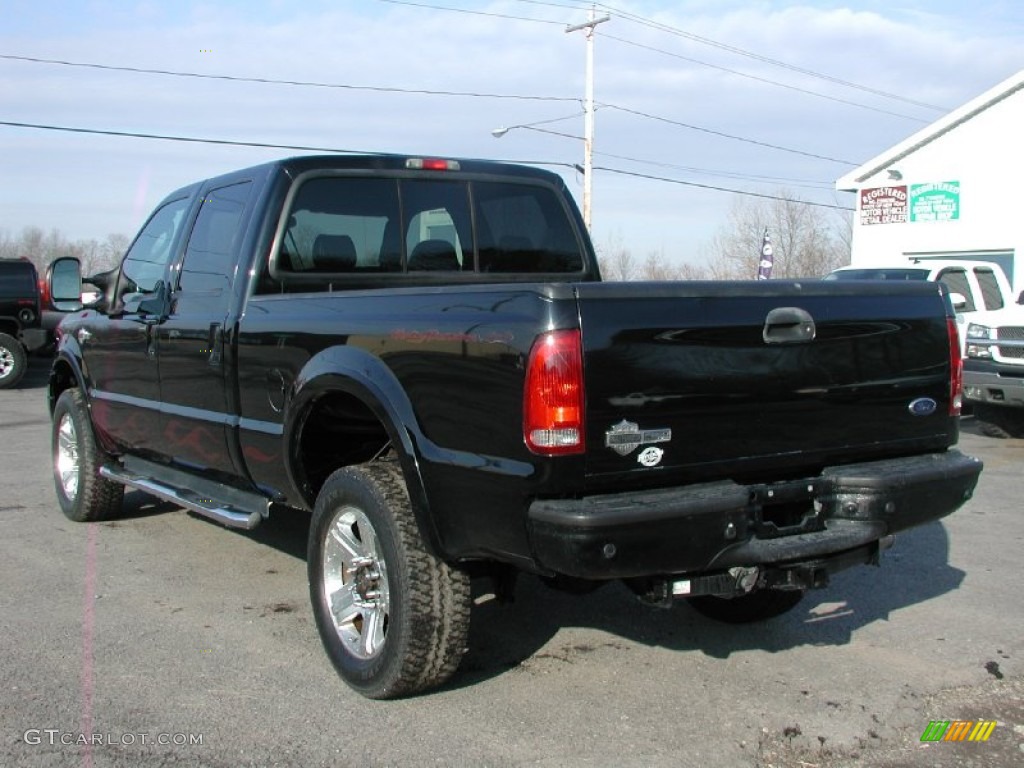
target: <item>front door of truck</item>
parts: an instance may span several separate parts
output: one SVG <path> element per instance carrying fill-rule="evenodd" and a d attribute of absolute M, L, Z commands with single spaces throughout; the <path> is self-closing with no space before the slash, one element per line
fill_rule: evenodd
<path fill-rule="evenodd" d="M 122 451 L 139 454 L 155 451 L 160 441 L 160 391 L 155 329 L 161 318 L 153 309 L 166 289 L 169 265 L 186 220 L 191 198 L 183 197 L 165 203 L 155 211 L 138 235 L 123 260 L 108 312 L 76 331 L 88 379 L 93 421 L 102 439 Z"/>
<path fill-rule="evenodd" d="M 232 434 L 237 422 L 228 394 L 228 384 L 233 372 L 230 331 L 226 326 L 241 243 L 245 228 L 252 181 L 245 180 L 206 191 L 202 196 L 201 206 L 191 231 L 181 264 L 173 281 L 169 315 L 158 327 L 164 451 L 173 461 L 188 468 L 235 476 L 239 473 L 233 454 Z"/>

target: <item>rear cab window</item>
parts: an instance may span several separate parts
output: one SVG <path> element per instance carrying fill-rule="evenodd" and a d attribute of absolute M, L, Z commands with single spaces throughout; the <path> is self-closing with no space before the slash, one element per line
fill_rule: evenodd
<path fill-rule="evenodd" d="M 262 293 L 281 289 L 276 286 L 297 283 L 307 285 L 318 276 L 333 283 L 377 276 L 377 286 L 390 275 L 480 278 L 481 274 L 582 273 L 585 263 L 582 244 L 560 196 L 547 185 L 526 181 L 508 182 L 469 178 L 419 178 L 315 172 L 299 178 L 290 194 L 269 263 L 270 282 L 264 281 Z"/>
<path fill-rule="evenodd" d="M 0 298 L 19 298 L 34 297 L 38 289 L 38 284 L 34 267 L 28 262 L 13 260 L 0 264 Z"/>

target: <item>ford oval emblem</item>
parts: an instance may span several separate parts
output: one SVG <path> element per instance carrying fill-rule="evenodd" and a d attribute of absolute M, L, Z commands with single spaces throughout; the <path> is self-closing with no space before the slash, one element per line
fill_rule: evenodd
<path fill-rule="evenodd" d="M 909 404 L 908 409 L 911 414 L 915 416 L 927 416 L 932 414 L 936 411 L 937 407 L 936 401 L 930 398 L 919 398 L 914 400 Z"/>

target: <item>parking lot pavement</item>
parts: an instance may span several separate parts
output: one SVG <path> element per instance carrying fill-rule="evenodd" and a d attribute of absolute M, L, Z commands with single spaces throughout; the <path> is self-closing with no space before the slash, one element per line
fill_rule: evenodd
<path fill-rule="evenodd" d="M 962 448 L 987 462 L 976 498 L 948 519 L 900 536 L 880 568 L 860 568 L 837 575 L 828 588 L 810 594 L 792 614 L 762 625 L 735 627 L 714 624 L 682 604 L 667 612 L 646 608 L 615 584 L 581 598 L 549 591 L 534 579 L 521 578 L 514 603 L 500 606 L 478 590 L 469 650 L 454 683 L 433 694 L 397 702 L 367 702 L 341 684 L 321 650 L 308 605 L 304 556 L 307 516 L 278 517 L 251 534 L 230 531 L 134 492 L 127 494 L 123 519 L 89 526 L 68 522 L 57 508 L 50 474 L 45 362 L 37 360 L 23 387 L 0 392 L 0 605 L 3 647 L 0 663 L 0 765 L 11 766 L 504 766 L 886 766 L 1021 765 L 1024 740 L 1024 603 L 1019 586 L 1024 517 L 1020 512 L 1024 441 L 984 438 L 966 420 Z M 997 720 L 987 743 L 923 743 L 919 739 L 932 720 Z"/>

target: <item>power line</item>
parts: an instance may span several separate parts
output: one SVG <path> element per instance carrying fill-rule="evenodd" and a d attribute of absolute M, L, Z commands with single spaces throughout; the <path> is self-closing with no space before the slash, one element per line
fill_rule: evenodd
<path fill-rule="evenodd" d="M 0 54 L 0 59 L 112 71 L 119 71 L 177 77 L 292 86 L 324 88 L 434 96 L 484 98 L 552 102 L 581 102 L 577 97 L 542 96 L 518 94 L 504 94 L 481 92 L 421 89 L 346 84 L 221 75 L 135 67 L 119 65 L 108 65 L 89 62 L 77 62 L 9 54 Z"/>
<path fill-rule="evenodd" d="M 782 146 L 730 134 L 712 129 L 694 125 L 633 109 L 611 104 L 601 104 L 602 107 L 653 120 L 733 140 L 817 159 L 838 163 L 855 167 L 859 164 L 852 161 L 840 159 Z"/>
<path fill-rule="evenodd" d="M 88 134 L 185 142 L 222 145 L 285 149 L 303 151 L 311 151 L 350 154 L 361 154 L 359 150 L 355 150 L 299 145 L 291 145 L 256 142 L 188 137 L 121 131 L 29 123 L 0 120 L 0 124 L 5 126 Z"/>
<path fill-rule="evenodd" d="M 0 126 L 107 136 L 221 145 L 323 152 L 343 154 L 395 154 L 393 153 L 378 153 L 362 150 L 344 149 L 303 145 L 292 145 L 245 141 L 189 137 L 111 130 L 52 125 L 0 120 Z M 703 184 L 608 167 L 595 166 L 594 170 L 655 181 L 769 199 L 849 211 L 853 209 L 828 204 L 807 202 L 780 196 Z M 574 164 L 550 161 L 506 161 L 534 165 L 561 167 L 572 169 L 577 168 Z"/>
<path fill-rule="evenodd" d="M 798 200 L 769 194 L 759 193 L 692 182 L 612 168 L 595 166 L 595 170 L 628 176 L 674 184 L 755 197 L 839 210 L 852 212 L 856 209 L 836 205 Z"/>
<path fill-rule="evenodd" d="M 564 22 L 490 12 L 457 8 L 407 0 L 377 0 L 379 2 L 396 5 L 415 7 L 432 10 L 439 10 L 464 14 L 530 22 L 542 23 L 560 26 L 564 26 Z"/>
<path fill-rule="evenodd" d="M 695 34 L 642 16 L 625 11 L 607 3 L 596 3 L 602 8 L 628 21 L 721 50 L 845 87 L 869 93 L 878 96 L 924 108 L 945 112 L 948 108 L 919 101 L 833 76 L 814 70 L 802 67 Z"/>
<path fill-rule="evenodd" d="M 781 177 L 762 176 L 726 171 L 704 169 L 647 159 L 594 150 L 594 154 L 606 157 L 659 167 L 683 170 L 688 172 L 754 181 L 763 179 L 768 180 L 798 182 L 811 182 L 797 185 L 807 188 L 820 188 L 824 186 L 831 187 L 831 182 L 812 182 L 811 180 L 789 179 Z M 558 131 L 537 127 L 545 123 L 556 122 L 570 118 L 564 117 L 522 125 L 510 126 L 502 131 L 507 131 L 513 128 L 526 129 L 545 134 L 582 141 L 583 137 Z"/>
<path fill-rule="evenodd" d="M 917 122 L 928 122 L 927 120 L 849 100 L 773 80 L 697 59 L 685 56 L 644 44 L 632 41 L 606 33 L 603 38 L 638 48 L 714 69 L 741 77 L 801 93 L 819 98 Z"/>
<path fill-rule="evenodd" d="M 686 32 L 677 28 L 620 10 L 608 4 L 596 3 L 600 7 L 613 13 L 627 21 L 691 40 L 822 80 L 913 105 L 939 111 L 949 111 L 945 108 L 921 102 L 801 67 Z M 812 96 L 922 123 L 927 120 L 844 99 L 743 72 L 702 60 L 681 55 L 605 33 L 604 37 L 615 41 L 757 81 Z M 378 0 L 378 2 L 432 10 L 563 26 L 563 22 L 552 20 L 466 9 L 410 0 Z M 589 4 L 569 5 L 537 0 L 516 0 L 518 2 L 568 10 L 580 10 Z"/>
<path fill-rule="evenodd" d="M 762 183 L 767 181 L 788 182 L 796 186 L 809 189 L 832 189 L 832 182 L 822 182 L 805 179 L 797 179 L 710 169 L 687 166 L 659 161 L 649 160 L 594 150 L 594 154 L 605 157 L 658 167 L 678 170 L 705 175 Z"/>
<path fill-rule="evenodd" d="M 143 74 L 282 85 L 405 93 L 418 95 L 528 100 L 547 102 L 574 102 L 579 103 L 580 99 L 569 97 L 498 94 L 457 91 L 448 91 L 375 86 L 366 86 L 343 84 L 218 75 L 81 62 L 6 54 L 0 54 L 1 59 L 112 71 L 124 71 Z M 612 104 L 600 104 L 599 106 L 621 111 L 641 117 L 742 142 L 818 159 L 822 159 L 854 166 L 858 164 L 850 161 L 841 160 L 731 134 Z M 378 0 L 382 2 L 398 2 L 398 0 Z"/>

